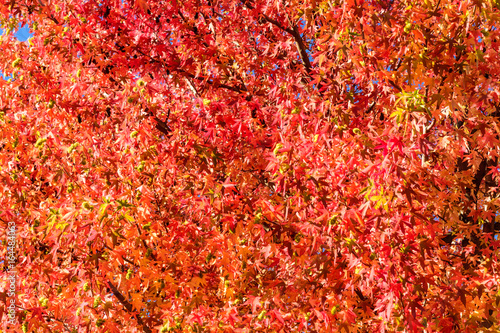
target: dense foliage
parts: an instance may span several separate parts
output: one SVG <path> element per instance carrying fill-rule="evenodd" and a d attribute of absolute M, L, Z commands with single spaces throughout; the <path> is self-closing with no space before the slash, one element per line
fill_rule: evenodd
<path fill-rule="evenodd" d="M 5 32 L 0 41 L 0 69 L 7 80 L 0 80 L 0 230 L 6 231 L 8 221 L 17 223 L 17 331 L 60 332 L 254 331 L 277 332 L 393 332 L 496 332 L 500 329 L 499 250 L 497 212 L 500 205 L 498 164 L 500 125 L 499 83 L 500 61 L 499 2 L 495 0 L 431 0 L 419 1 L 375 0 L 319 1 L 251 0 L 1 0 L 0 17 Z M 21 43 L 12 36 L 19 24 L 30 26 L 33 38 Z M 0 316 L 6 317 L 6 293 L 1 295 Z"/>

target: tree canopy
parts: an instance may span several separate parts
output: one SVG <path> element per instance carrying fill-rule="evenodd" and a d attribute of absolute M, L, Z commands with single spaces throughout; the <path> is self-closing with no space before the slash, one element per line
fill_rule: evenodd
<path fill-rule="evenodd" d="M 5 235 L 9 221 L 17 227 L 16 331 L 33 332 L 395 332 L 496 332 L 500 329 L 499 248 L 499 141 L 500 3 L 496 0 L 362 0 L 296 1 L 274 0 L 1 0 L 0 21 L 5 32 L 0 38 L 0 127 L 0 229 Z M 33 36 L 24 43 L 13 37 L 19 25 L 29 26 Z M 0 318 L 7 318 L 7 295 L 1 293 Z"/>

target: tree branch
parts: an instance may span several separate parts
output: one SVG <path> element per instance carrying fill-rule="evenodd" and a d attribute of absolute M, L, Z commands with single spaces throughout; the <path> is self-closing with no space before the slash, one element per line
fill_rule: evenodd
<path fill-rule="evenodd" d="M 59 25 L 59 21 L 54 17 L 52 16 L 54 15 L 47 14 L 47 17 L 51 20 L 56 24 Z M 40 0 L 38 0 L 39 4 L 43 7 L 48 7 Z"/>
<path fill-rule="evenodd" d="M 307 48 L 304 43 L 302 39 L 298 30 L 297 26 L 294 26 L 293 29 L 292 36 L 294 37 L 296 44 L 296 46 L 302 61 L 309 75 L 313 74 L 312 73 L 312 66 L 307 53 Z"/>
<path fill-rule="evenodd" d="M 107 284 L 108 286 L 121 304 L 124 306 L 127 311 L 135 317 L 139 325 L 142 326 L 142 330 L 147 333 L 152 333 L 151 329 L 145 324 L 138 314 L 134 314 L 134 312 L 132 304 L 125 299 L 125 298 L 109 280 L 108 279 Z"/>
<path fill-rule="evenodd" d="M 297 26 L 289 24 L 293 26 L 293 29 L 287 28 L 277 21 L 267 16 L 266 14 L 260 13 L 259 15 L 263 21 L 267 22 L 279 28 L 279 29 L 288 33 L 294 38 L 296 45 L 298 51 L 301 59 L 307 71 L 308 75 L 312 75 L 312 67 L 311 63 L 307 54 L 307 48 L 303 41 Z M 255 9 L 252 5 L 249 0 L 244 0 L 243 5 L 250 9 Z"/>

